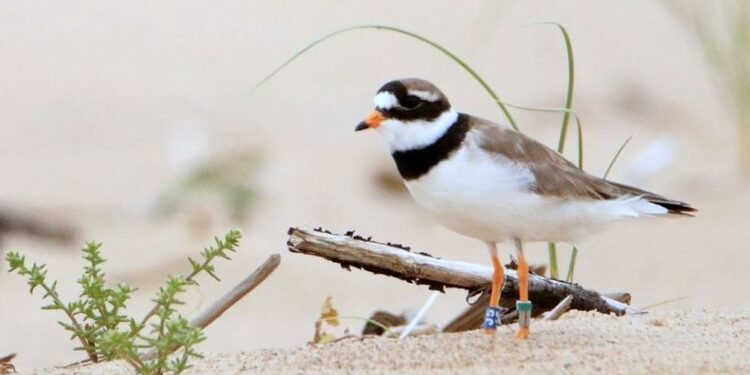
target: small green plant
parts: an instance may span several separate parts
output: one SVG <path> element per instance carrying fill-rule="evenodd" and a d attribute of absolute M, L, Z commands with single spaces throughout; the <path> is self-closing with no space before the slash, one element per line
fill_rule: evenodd
<path fill-rule="evenodd" d="M 101 267 L 106 260 L 101 256 L 101 243 L 88 242 L 82 250 L 85 263 L 82 276 L 77 281 L 81 288 L 81 293 L 75 301 L 65 303 L 57 290 L 57 281 L 48 281 L 46 265 L 37 263 L 27 264 L 25 257 L 16 251 L 7 252 L 6 260 L 10 268 L 9 272 L 15 272 L 27 278 L 31 293 L 40 287 L 44 292 L 43 299 L 51 301 L 41 309 L 62 311 L 69 319 L 58 323 L 71 334 L 71 338 L 79 341 L 81 345 L 75 349 L 84 351 L 90 361 L 122 359 L 128 363 L 140 374 L 180 373 L 190 367 L 188 362 L 191 358 L 200 357 L 194 347 L 205 339 L 201 330 L 191 325 L 176 309 L 184 303 L 178 297 L 190 286 L 198 285 L 195 277 L 204 272 L 218 281 L 213 262 L 218 258 L 230 259 L 229 252 L 235 252 L 242 235 L 239 230 L 231 230 L 221 239 L 217 237 L 214 245 L 203 249 L 200 259 L 188 258 L 192 269 L 189 274 L 181 276 L 170 276 L 165 285 L 160 288 L 153 300 L 154 306 L 140 321 L 125 314 L 126 304 L 137 289 L 124 283 L 113 287 L 107 286 L 104 273 Z"/>

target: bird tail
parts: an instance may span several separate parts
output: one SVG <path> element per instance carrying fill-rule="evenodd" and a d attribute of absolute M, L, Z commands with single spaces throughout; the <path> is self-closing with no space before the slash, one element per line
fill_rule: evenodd
<path fill-rule="evenodd" d="M 674 215 L 693 217 L 697 210 L 689 204 L 684 202 L 673 200 L 667 199 L 660 196 L 659 199 L 655 199 L 648 197 L 643 197 L 650 203 L 664 208 L 667 210 L 667 214 Z"/>
<path fill-rule="evenodd" d="M 644 203 L 648 202 L 652 209 L 643 208 L 642 213 L 648 215 L 672 215 L 693 217 L 698 210 L 689 204 L 681 201 L 666 198 L 666 197 L 626 185 L 608 181 L 611 184 L 616 186 L 625 192 L 637 197 Z M 652 206 L 658 206 L 660 209 Z"/>

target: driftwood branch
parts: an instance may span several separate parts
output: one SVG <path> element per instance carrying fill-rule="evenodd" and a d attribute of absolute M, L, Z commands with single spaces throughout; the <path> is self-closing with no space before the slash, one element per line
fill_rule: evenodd
<path fill-rule="evenodd" d="M 335 262 L 347 269 L 353 267 L 398 278 L 411 283 L 427 285 L 432 289 L 457 288 L 468 290 L 472 292 L 488 290 L 491 283 L 492 270 L 490 267 L 464 262 L 439 259 L 422 252 L 414 252 L 404 246 L 377 242 L 356 235 L 352 232 L 343 235 L 317 230 L 313 231 L 290 227 L 289 233 L 288 248 L 292 252 L 316 256 Z M 568 295 L 572 296 L 571 309 L 582 310 L 594 310 L 604 313 L 614 313 L 618 315 L 639 312 L 635 308 L 578 285 L 531 274 L 529 278 L 529 289 L 530 297 L 538 311 L 545 311 L 554 308 Z M 508 269 L 505 274 L 503 297 L 514 297 L 518 295 L 518 279 L 516 271 Z"/>
<path fill-rule="evenodd" d="M 573 299 L 573 297 L 569 295 L 562 300 L 556 307 L 549 311 L 543 314 L 545 320 L 556 320 L 566 312 L 569 310 Z"/>
<path fill-rule="evenodd" d="M 280 254 L 272 254 L 267 260 L 252 273 L 219 299 L 191 321 L 191 325 L 202 329 L 206 327 L 221 316 L 228 309 L 259 285 L 277 268 L 280 263 Z"/>
<path fill-rule="evenodd" d="M 215 302 L 190 322 L 192 326 L 204 329 L 223 314 L 228 309 L 263 282 L 280 264 L 280 254 L 272 254 L 266 261 L 253 272 Z M 157 350 L 152 350 L 145 355 L 143 359 L 153 359 L 157 354 Z M 176 347 L 170 351 L 176 350 Z"/>

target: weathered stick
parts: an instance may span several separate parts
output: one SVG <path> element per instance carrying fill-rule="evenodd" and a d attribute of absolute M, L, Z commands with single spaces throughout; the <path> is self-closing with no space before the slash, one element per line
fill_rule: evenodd
<path fill-rule="evenodd" d="M 543 314 L 544 320 L 556 320 L 566 312 L 570 310 L 571 302 L 572 304 L 573 297 L 569 295 L 562 300 L 556 307 L 549 311 Z"/>
<path fill-rule="evenodd" d="M 614 300 L 620 302 L 627 304 L 630 304 L 632 298 L 630 294 L 626 292 L 611 292 L 607 293 L 602 293 L 603 296 Z"/>
<path fill-rule="evenodd" d="M 190 322 L 192 326 L 203 329 L 221 316 L 228 309 L 263 282 L 280 264 L 280 254 L 272 254 L 266 261 L 253 272 L 215 302 Z M 157 350 L 153 350 L 144 355 L 143 359 L 153 359 L 157 354 Z M 177 349 L 170 349 L 172 351 Z"/>
<path fill-rule="evenodd" d="M 289 233 L 288 247 L 291 252 L 317 256 L 337 263 L 346 268 L 354 267 L 398 278 L 405 281 L 418 284 L 429 285 L 431 289 L 442 290 L 446 287 L 460 288 L 472 291 L 487 289 L 491 282 L 492 271 L 490 267 L 457 261 L 445 260 L 433 257 L 428 254 L 412 252 L 402 246 L 375 242 L 355 235 L 351 232 L 346 235 L 340 235 L 327 232 L 290 228 Z M 571 309 L 579 310 L 595 310 L 604 313 L 614 313 L 619 315 L 638 312 L 638 310 L 575 284 L 556 280 L 537 275 L 530 275 L 529 282 L 530 299 L 542 310 L 548 310 L 553 308 L 568 295 L 572 295 Z M 504 296 L 518 296 L 518 282 L 517 273 L 513 270 L 506 270 L 504 288 L 502 292 Z"/>
<path fill-rule="evenodd" d="M 191 325 L 202 329 L 206 327 L 221 316 L 228 309 L 263 282 L 280 264 L 280 254 L 272 254 L 267 260 L 252 273 L 219 299 L 191 321 Z"/>

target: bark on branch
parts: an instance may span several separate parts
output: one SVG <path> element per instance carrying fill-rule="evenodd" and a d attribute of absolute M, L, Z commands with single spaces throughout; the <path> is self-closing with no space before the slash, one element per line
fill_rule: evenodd
<path fill-rule="evenodd" d="M 490 267 L 464 262 L 439 259 L 423 252 L 414 252 L 402 245 L 376 242 L 356 235 L 352 232 L 342 235 L 320 230 L 308 230 L 297 228 L 289 228 L 289 239 L 287 245 L 291 252 L 317 256 L 337 263 L 348 270 L 353 267 L 398 278 L 407 282 L 423 285 L 428 285 L 430 289 L 459 288 L 474 292 L 488 289 L 491 284 L 492 269 Z M 571 309 L 582 310 L 594 310 L 604 313 L 614 313 L 619 315 L 640 312 L 634 308 L 576 284 L 568 283 L 536 275 L 530 275 L 529 282 L 530 297 L 538 311 L 545 311 L 553 308 L 568 295 L 572 295 Z M 515 298 L 518 294 L 518 280 L 516 270 L 506 269 L 503 297 Z"/>

